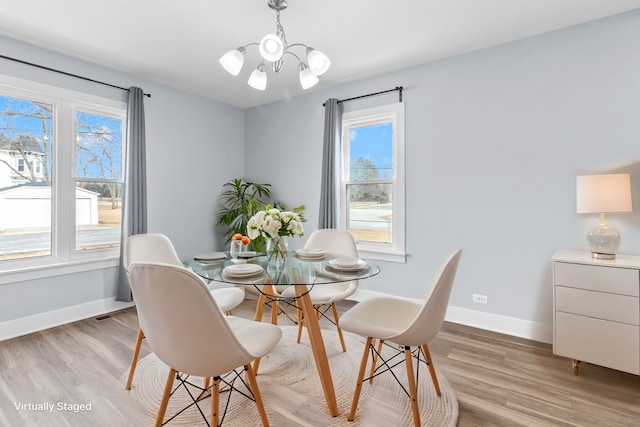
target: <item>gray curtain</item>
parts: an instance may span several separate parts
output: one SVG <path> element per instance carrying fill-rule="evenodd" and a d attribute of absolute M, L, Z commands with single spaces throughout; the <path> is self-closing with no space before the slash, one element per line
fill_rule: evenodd
<path fill-rule="evenodd" d="M 336 228 L 338 221 L 338 208 L 339 204 L 337 199 L 338 195 L 337 187 L 338 181 L 337 173 L 338 171 L 337 164 L 341 138 L 342 116 L 343 106 L 336 98 L 330 98 L 325 103 L 325 115 L 322 168 L 321 190 L 318 228 Z"/>
<path fill-rule="evenodd" d="M 129 283 L 124 266 L 123 258 L 125 242 L 130 235 L 146 233 L 147 229 L 146 160 L 145 137 L 144 94 L 142 89 L 135 87 L 130 87 L 129 92 L 127 111 L 127 147 L 125 157 L 125 167 L 124 184 L 122 200 L 122 228 L 119 272 L 116 296 L 116 301 L 133 301 Z"/>

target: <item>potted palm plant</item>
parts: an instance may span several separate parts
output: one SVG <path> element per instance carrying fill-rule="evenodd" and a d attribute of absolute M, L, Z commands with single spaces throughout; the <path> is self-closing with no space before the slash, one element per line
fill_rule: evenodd
<path fill-rule="evenodd" d="M 225 236 L 226 242 L 229 242 L 234 234 L 247 235 L 247 224 L 250 218 L 260 211 L 263 210 L 268 203 L 271 196 L 271 185 L 244 181 L 242 178 L 236 178 L 229 181 L 223 185 L 223 191 L 219 198 L 219 205 L 216 215 L 216 225 L 223 228 Z M 251 243 L 254 250 L 261 251 L 264 249 L 264 238 L 257 238 Z"/>

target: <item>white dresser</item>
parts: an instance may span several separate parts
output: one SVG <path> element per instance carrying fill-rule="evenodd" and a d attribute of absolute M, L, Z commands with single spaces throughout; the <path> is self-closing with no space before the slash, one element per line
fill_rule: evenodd
<path fill-rule="evenodd" d="M 561 250 L 556 252 L 552 258 L 553 288 L 553 352 L 558 355 L 571 358 L 577 376 L 579 360 L 634 374 L 640 374 L 640 257 L 634 256 L 617 255 L 616 260 L 598 260 L 592 258 L 590 252 Z"/>

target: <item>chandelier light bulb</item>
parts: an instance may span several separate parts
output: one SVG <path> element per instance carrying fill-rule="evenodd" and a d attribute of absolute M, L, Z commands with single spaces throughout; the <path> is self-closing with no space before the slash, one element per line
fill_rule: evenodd
<path fill-rule="evenodd" d="M 244 60 L 245 47 L 239 47 L 228 52 L 219 59 L 220 64 L 223 66 L 226 71 L 235 76 L 237 76 L 242 68 Z"/>
<path fill-rule="evenodd" d="M 300 63 L 300 70 L 299 75 L 300 83 L 303 89 L 308 89 L 316 85 L 319 81 L 318 77 L 303 63 Z"/>
<path fill-rule="evenodd" d="M 255 89 L 260 90 L 265 90 L 267 83 L 267 75 L 266 75 L 264 63 L 261 63 L 252 73 L 249 78 L 248 84 Z"/>
<path fill-rule="evenodd" d="M 324 74 L 329 68 L 331 64 L 330 60 L 325 54 L 318 50 L 308 47 L 307 50 L 307 57 L 310 70 L 317 76 Z"/>
<path fill-rule="evenodd" d="M 263 38 L 259 44 L 259 51 L 262 57 L 266 60 L 272 62 L 279 60 L 282 56 L 284 52 L 284 46 L 282 40 L 277 35 L 273 34 L 266 34 Z"/>

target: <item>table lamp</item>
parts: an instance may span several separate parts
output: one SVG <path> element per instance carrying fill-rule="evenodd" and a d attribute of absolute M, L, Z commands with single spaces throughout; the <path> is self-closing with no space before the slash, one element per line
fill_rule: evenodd
<path fill-rule="evenodd" d="M 629 174 L 601 174 L 595 175 L 577 176 L 576 186 L 577 204 L 577 213 L 600 213 L 599 223 L 587 234 L 587 240 L 591 250 L 593 258 L 602 259 L 615 259 L 615 255 L 620 243 L 620 236 L 616 229 L 606 222 L 606 213 L 619 213 L 632 212 L 632 203 Z"/>

